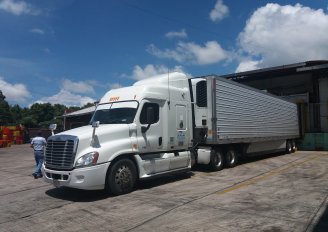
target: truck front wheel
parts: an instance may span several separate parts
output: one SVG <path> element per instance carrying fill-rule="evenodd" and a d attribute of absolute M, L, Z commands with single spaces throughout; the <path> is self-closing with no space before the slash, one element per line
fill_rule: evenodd
<path fill-rule="evenodd" d="M 125 194 L 131 192 L 134 188 L 136 182 L 136 178 L 137 172 L 135 165 L 132 160 L 128 159 L 120 159 L 113 164 L 108 173 L 106 187 L 109 192 L 113 195 L 118 195 Z"/>

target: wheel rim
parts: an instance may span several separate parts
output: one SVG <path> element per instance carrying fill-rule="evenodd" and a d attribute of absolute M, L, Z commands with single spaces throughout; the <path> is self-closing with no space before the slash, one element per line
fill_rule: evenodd
<path fill-rule="evenodd" d="M 221 156 L 219 152 L 216 152 L 216 155 L 214 157 L 214 164 L 218 167 L 220 167 L 222 165 L 222 161 Z"/>
<path fill-rule="evenodd" d="M 234 164 L 235 162 L 235 156 L 233 152 L 229 151 L 227 154 L 228 159 L 230 164 Z"/>
<path fill-rule="evenodd" d="M 295 150 L 297 149 L 296 144 L 294 141 L 292 144 L 292 149 Z"/>
<path fill-rule="evenodd" d="M 115 183 L 123 189 L 128 188 L 132 181 L 132 174 L 130 170 L 127 166 L 123 165 L 116 171 L 115 176 Z"/>
<path fill-rule="evenodd" d="M 290 142 L 288 142 L 288 152 L 291 152 L 292 150 L 292 146 Z"/>

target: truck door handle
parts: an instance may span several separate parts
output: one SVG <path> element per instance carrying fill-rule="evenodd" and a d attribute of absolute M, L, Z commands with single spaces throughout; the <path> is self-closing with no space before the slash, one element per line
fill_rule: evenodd
<path fill-rule="evenodd" d="M 162 137 L 159 137 L 158 141 L 158 145 L 161 146 L 162 146 Z"/>

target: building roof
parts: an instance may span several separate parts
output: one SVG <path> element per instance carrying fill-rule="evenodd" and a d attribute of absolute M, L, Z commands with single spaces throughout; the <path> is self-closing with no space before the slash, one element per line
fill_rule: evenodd
<path fill-rule="evenodd" d="M 76 111 L 69 113 L 63 115 L 62 117 L 71 117 L 78 116 L 82 115 L 91 114 L 95 111 L 96 107 L 97 106 L 92 106 L 87 108 L 86 108 Z"/>
<path fill-rule="evenodd" d="M 270 78 L 278 76 L 283 76 L 288 75 L 299 74 L 307 72 L 328 72 L 328 60 L 316 60 L 312 61 L 308 61 L 299 63 L 292 64 L 273 67 L 243 72 L 224 75 L 220 76 L 221 77 L 238 81 L 253 80 L 266 78 Z"/>

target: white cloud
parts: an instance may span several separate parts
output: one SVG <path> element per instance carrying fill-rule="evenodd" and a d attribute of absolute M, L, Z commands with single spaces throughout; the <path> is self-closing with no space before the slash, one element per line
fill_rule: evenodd
<path fill-rule="evenodd" d="M 148 46 L 147 51 L 151 54 L 159 58 L 166 58 L 173 59 L 181 63 L 189 63 L 199 65 L 206 65 L 216 63 L 228 58 L 228 52 L 223 49 L 220 44 L 215 41 L 207 41 L 204 46 L 199 45 L 192 42 L 187 43 L 179 42 L 174 50 L 168 49 L 162 50 L 158 49 L 155 45 L 152 44 Z"/>
<path fill-rule="evenodd" d="M 34 28 L 30 30 L 30 32 L 35 34 L 44 35 L 45 34 L 44 30 L 43 30 L 39 28 Z"/>
<path fill-rule="evenodd" d="M 64 79 L 62 83 L 62 86 L 63 90 L 68 91 L 74 93 L 83 93 L 81 94 L 90 93 L 94 93 L 94 87 L 92 87 L 96 84 L 91 81 L 87 81 L 83 82 L 84 81 L 74 82 L 73 81 L 66 79 Z"/>
<path fill-rule="evenodd" d="M 328 15 L 321 9 L 316 10 L 297 4 L 293 6 L 289 5 L 282 6 L 278 4 L 268 4 L 263 7 L 257 9 L 248 20 L 244 29 L 239 35 L 239 45 L 242 54 L 251 57 L 254 63 L 249 67 L 266 67 L 291 63 L 308 60 L 323 59 L 328 59 Z M 246 64 L 241 64 L 241 66 Z"/>
<path fill-rule="evenodd" d="M 6 11 L 7 12 L 18 16 L 24 14 L 32 15 L 36 15 L 40 14 L 40 11 L 35 8 L 31 5 L 27 3 L 24 1 L 6 0 L 1 0 L 0 3 L 0 10 Z"/>
<path fill-rule="evenodd" d="M 88 81 L 82 82 L 84 81 L 74 82 L 73 81 L 66 79 L 65 78 L 62 82 L 62 88 L 59 93 L 49 97 L 44 97 L 37 101 L 35 102 L 41 103 L 62 104 L 68 106 L 83 106 L 89 103 L 92 103 L 96 101 L 96 100 L 90 97 L 86 96 L 86 94 L 92 94 L 95 92 L 93 87 L 97 85 L 97 83 L 93 81 Z"/>
<path fill-rule="evenodd" d="M 120 84 L 118 83 L 111 83 L 113 84 L 109 84 L 109 88 L 112 89 L 116 89 L 124 87 Z"/>
<path fill-rule="evenodd" d="M 171 31 L 165 34 L 166 37 L 170 39 L 175 38 L 181 38 L 181 39 L 189 37 L 188 36 L 185 30 L 185 29 L 180 30 L 182 31 Z"/>
<path fill-rule="evenodd" d="M 44 97 L 37 101 L 39 103 L 48 103 L 48 102 L 52 104 L 62 104 L 68 106 L 83 106 L 89 103 L 94 103 L 96 100 L 92 98 L 86 96 L 82 96 L 77 94 L 74 94 L 68 91 L 63 89 L 59 93 L 49 97 Z"/>
<path fill-rule="evenodd" d="M 52 53 L 50 52 L 52 51 L 48 48 L 44 48 L 43 51 L 48 54 Z"/>
<path fill-rule="evenodd" d="M 31 96 L 25 85 L 20 83 L 16 84 L 12 84 L 5 81 L 3 77 L 0 77 L 0 89 L 8 102 L 18 102 L 16 103 L 26 102 L 29 97 Z"/>
<path fill-rule="evenodd" d="M 238 66 L 236 70 L 236 72 L 242 72 L 246 71 L 255 70 L 260 68 L 261 63 L 260 61 L 248 60 L 243 60 L 245 61 L 241 61 Z"/>
<path fill-rule="evenodd" d="M 138 65 L 134 66 L 132 77 L 135 80 L 140 80 L 148 78 L 156 75 L 168 73 L 169 71 L 172 72 L 174 71 L 183 72 L 183 70 L 181 66 L 176 66 L 172 69 L 170 69 L 167 67 L 163 65 L 157 65 L 148 64 L 143 68 Z"/>
<path fill-rule="evenodd" d="M 229 8 L 225 5 L 224 4 L 222 0 L 217 0 L 217 1 L 214 7 L 210 13 L 209 16 L 212 22 L 217 22 L 221 21 L 221 20 L 229 15 Z"/>

